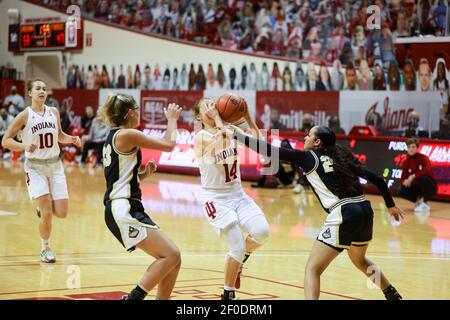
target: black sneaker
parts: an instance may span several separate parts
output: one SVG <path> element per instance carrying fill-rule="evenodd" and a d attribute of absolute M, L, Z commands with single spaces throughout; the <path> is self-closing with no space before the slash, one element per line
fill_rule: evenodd
<path fill-rule="evenodd" d="M 402 300 L 402 297 L 398 292 L 393 286 L 391 286 L 389 287 L 383 291 L 383 292 L 385 296 L 386 300 Z"/>

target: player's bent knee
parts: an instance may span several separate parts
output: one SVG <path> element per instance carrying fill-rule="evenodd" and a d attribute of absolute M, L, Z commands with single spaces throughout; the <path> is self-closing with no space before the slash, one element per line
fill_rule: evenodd
<path fill-rule="evenodd" d="M 266 225 L 261 227 L 255 232 L 250 235 L 251 239 L 261 245 L 265 243 L 268 239 L 270 235 L 270 229 L 268 224 Z"/>
<path fill-rule="evenodd" d="M 68 213 L 67 211 L 63 211 L 57 210 L 53 213 L 59 218 L 64 219 L 67 217 Z"/>
<path fill-rule="evenodd" d="M 227 254 L 229 256 L 235 260 L 240 262 L 244 259 L 246 251 L 245 250 L 245 243 L 237 243 L 233 246 L 232 246 Z"/>
<path fill-rule="evenodd" d="M 40 213 L 41 219 L 45 220 L 49 220 L 51 219 L 53 214 L 52 210 L 40 210 Z"/>

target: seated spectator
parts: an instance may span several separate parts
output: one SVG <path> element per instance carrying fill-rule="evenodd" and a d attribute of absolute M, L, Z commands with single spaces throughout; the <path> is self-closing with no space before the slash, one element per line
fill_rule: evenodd
<path fill-rule="evenodd" d="M 204 90 L 206 87 L 206 76 L 203 69 L 202 64 L 199 64 L 198 70 L 196 78 L 195 89 L 198 90 Z"/>
<path fill-rule="evenodd" d="M 271 79 L 271 85 L 270 89 L 273 91 L 281 91 L 282 89 L 282 82 L 281 73 L 278 67 L 278 65 L 276 61 L 273 66 L 273 69 Z"/>
<path fill-rule="evenodd" d="M 102 149 L 110 130 L 109 126 L 106 123 L 101 117 L 97 117 L 93 120 L 92 124 L 88 139 L 85 141 L 83 148 L 81 162 L 82 164 L 86 164 L 86 161 L 89 150 L 93 149 L 98 163 L 102 162 Z"/>
<path fill-rule="evenodd" d="M 427 59 L 423 58 L 421 60 L 420 58 L 419 69 L 419 73 L 420 91 L 424 92 L 429 91 L 431 91 L 431 68 Z"/>
<path fill-rule="evenodd" d="M 307 80 L 306 85 L 307 91 L 313 91 L 317 90 L 316 86 L 318 81 L 317 76 L 317 75 L 314 64 L 310 62 L 307 66 Z"/>
<path fill-rule="evenodd" d="M 306 77 L 301 64 L 299 61 L 296 66 L 295 76 L 294 89 L 294 90 L 299 91 L 305 91 L 306 89 L 306 85 L 305 83 Z"/>
<path fill-rule="evenodd" d="M 170 90 L 171 82 L 170 76 L 171 78 L 171 76 L 169 68 L 166 68 L 163 75 L 162 80 L 161 89 L 164 90 Z"/>
<path fill-rule="evenodd" d="M 151 79 L 151 69 L 149 65 L 147 63 L 144 68 L 144 77 L 142 83 L 141 81 L 141 85 L 140 89 L 143 90 L 149 90 L 153 89 L 153 85 Z"/>
<path fill-rule="evenodd" d="M 372 74 L 368 65 L 367 60 L 361 60 L 359 68 L 360 71 L 359 76 L 359 88 L 362 90 L 372 90 L 373 88 L 373 81 Z"/>
<path fill-rule="evenodd" d="M 284 188 L 294 187 L 294 192 L 300 192 L 303 188 L 300 184 L 300 180 L 303 175 L 302 171 L 299 168 L 299 166 L 287 161 L 280 161 L 278 172 L 274 175 L 276 179 L 275 181 L 268 180 L 268 175 L 261 175 L 257 182 L 252 183 L 251 186 L 255 188 L 275 188 L 279 187 Z M 284 148 L 293 149 L 288 139 L 282 139 L 280 146 Z"/>
<path fill-rule="evenodd" d="M 346 84 L 344 88 L 344 90 L 359 90 L 357 79 L 356 71 L 353 65 L 353 63 L 349 63 L 346 68 L 345 72 Z"/>
<path fill-rule="evenodd" d="M 384 71 L 382 65 L 380 61 L 376 61 L 378 62 L 375 62 L 374 73 L 373 86 L 373 90 L 383 91 L 387 88 L 385 76 Z"/>
<path fill-rule="evenodd" d="M 119 74 L 117 82 L 116 88 L 125 88 L 126 86 L 126 79 L 124 73 L 123 65 L 121 63 L 119 70 Z"/>
<path fill-rule="evenodd" d="M 278 111 L 273 109 L 270 111 L 270 129 L 285 130 L 289 129 L 284 125 L 284 124 L 280 122 L 280 115 Z"/>
<path fill-rule="evenodd" d="M 255 62 L 254 64 L 253 61 L 250 65 L 250 70 L 248 78 L 248 89 L 251 90 L 257 90 L 258 74 L 256 70 Z"/>
<path fill-rule="evenodd" d="M 436 36 L 440 36 L 445 35 L 445 31 L 448 26 L 449 15 L 448 10 L 448 5 L 445 0 L 437 0 L 431 10 L 434 24 L 436 26 L 435 33 Z"/>
<path fill-rule="evenodd" d="M 59 112 L 59 104 L 56 98 L 54 98 L 52 89 L 48 89 L 47 94 L 47 98 L 45 102 L 45 106 L 46 105 L 50 107 L 54 107 L 58 109 Z"/>
<path fill-rule="evenodd" d="M 237 88 L 237 83 L 236 79 L 237 75 L 236 70 L 234 67 L 232 67 L 229 72 L 229 76 L 228 79 L 229 79 L 227 87 L 228 90 L 236 90 Z"/>
<path fill-rule="evenodd" d="M 266 62 L 263 62 L 262 69 L 262 70 L 259 76 L 259 82 L 258 80 L 259 86 L 258 84 L 258 89 L 262 91 L 266 91 L 270 90 L 270 76 Z"/>
<path fill-rule="evenodd" d="M 194 69 L 194 65 L 192 62 L 190 65 L 190 68 L 188 76 L 188 90 L 195 90 L 196 88 L 196 82 L 197 76 Z"/>
<path fill-rule="evenodd" d="M 399 69 L 397 63 L 393 60 L 389 62 L 388 76 L 388 80 L 389 90 L 394 91 L 399 91 L 400 89 L 401 83 L 401 79 Z"/>
<path fill-rule="evenodd" d="M 331 116 L 328 122 L 328 127 L 336 134 L 344 134 L 346 133 L 344 129 L 340 126 L 340 120 L 338 116 L 336 115 L 332 116 Z"/>
<path fill-rule="evenodd" d="M 404 63 L 403 72 L 405 86 L 405 90 L 408 91 L 415 91 L 416 89 L 416 75 L 413 62 L 409 59 L 406 59 Z"/>
<path fill-rule="evenodd" d="M 16 86 L 12 86 L 11 89 L 11 94 L 5 97 L 4 104 L 8 105 L 11 103 L 12 103 L 17 107 L 18 113 L 24 110 L 25 108 L 25 102 L 23 97 L 18 93 L 17 88 Z"/>
<path fill-rule="evenodd" d="M 416 111 L 412 111 L 412 112 L 408 114 L 407 121 L 407 127 L 403 133 L 402 136 L 407 138 L 414 137 L 424 137 L 424 138 L 428 137 L 428 133 L 421 127 L 419 126 L 420 118 L 419 113 Z"/>
<path fill-rule="evenodd" d="M 414 212 L 426 212 L 431 211 L 427 201 L 437 193 L 437 184 L 433 176 L 432 167 L 430 161 L 427 156 L 418 152 L 419 144 L 419 140 L 415 138 L 411 138 L 406 143 L 408 148 L 407 157 L 402 166 L 402 175 L 400 180 L 401 186 L 397 189 L 398 196 L 399 196 L 415 203 Z"/>
<path fill-rule="evenodd" d="M 314 117 L 310 114 L 309 113 L 305 113 L 303 116 L 302 122 L 302 126 L 300 129 L 301 132 L 307 133 L 311 130 L 310 129 L 314 127 L 315 125 Z"/>
<path fill-rule="evenodd" d="M 316 90 L 321 91 L 331 91 L 332 89 L 331 81 L 330 76 L 328 69 L 326 65 L 322 64 L 319 71 L 319 77 L 318 82 L 316 88 Z"/>
<path fill-rule="evenodd" d="M 7 106 L 8 112 L 11 116 L 16 117 L 20 112 L 19 108 L 12 102 L 11 101 L 5 106 Z"/>
<path fill-rule="evenodd" d="M 382 135 L 384 135 L 383 123 L 383 119 L 381 115 L 377 112 L 371 112 L 367 114 L 366 119 L 366 125 L 370 127 L 376 134 L 377 136 Z"/>
<path fill-rule="evenodd" d="M 182 67 L 180 74 L 180 90 L 188 90 L 189 86 L 190 75 L 188 75 L 187 70 L 186 64 L 183 64 Z M 195 77 L 195 71 L 194 73 L 194 79 Z"/>
<path fill-rule="evenodd" d="M 70 109 L 66 104 L 62 104 L 60 112 L 61 128 L 64 133 L 68 133 L 68 130 L 71 126 L 73 122 L 73 119 L 71 114 Z"/>
<path fill-rule="evenodd" d="M 291 70 L 290 69 L 288 65 L 286 65 L 283 71 L 283 91 L 289 91 L 294 90 L 294 88 Z"/>
<path fill-rule="evenodd" d="M 337 91 L 339 91 L 343 89 L 344 85 L 344 76 L 341 70 L 342 66 L 340 61 L 336 59 L 333 63 L 333 67 L 331 73 L 331 78 L 332 90 Z"/>
<path fill-rule="evenodd" d="M 244 64 L 241 69 L 240 84 L 239 82 L 237 90 L 244 90 L 248 89 L 248 75 L 247 66 Z"/>
<path fill-rule="evenodd" d="M 395 43 L 396 39 L 400 37 L 409 37 L 410 35 L 409 27 L 405 9 L 401 9 L 398 13 L 396 23 L 396 28 L 392 35 L 394 43 Z"/>
<path fill-rule="evenodd" d="M 13 121 L 14 117 L 8 113 L 7 107 L 4 105 L 0 107 L 0 156 L 4 155 L 3 154 L 2 144 L 1 143 L 4 135 L 6 131 Z"/>
<path fill-rule="evenodd" d="M 135 69 L 134 78 L 134 88 L 140 88 L 141 84 L 141 73 L 139 64 L 137 64 Z M 109 83 L 109 77 L 107 74 L 106 67 L 103 72 L 102 70 L 102 85 L 106 85 L 105 80 L 106 82 L 106 76 Z M 106 71 L 106 75 L 105 74 Z"/>
<path fill-rule="evenodd" d="M 384 23 L 382 27 L 382 31 L 381 36 L 379 42 L 380 44 L 381 56 L 382 59 L 385 63 L 396 59 L 395 58 L 394 49 L 395 49 L 394 44 L 392 37 L 391 32 L 387 23 Z"/>
<path fill-rule="evenodd" d="M 110 88 L 111 84 L 110 79 L 108 72 L 106 68 L 106 65 L 102 65 L 101 80 L 101 88 Z"/>
<path fill-rule="evenodd" d="M 433 90 L 438 91 L 445 93 L 445 98 L 446 96 L 446 99 L 450 92 L 449 89 L 449 83 L 448 74 L 445 61 L 443 58 L 438 58 L 436 62 L 436 66 L 434 72 L 433 89 Z"/>
<path fill-rule="evenodd" d="M 85 88 L 89 90 L 93 90 L 95 87 L 95 81 L 94 72 L 92 68 L 92 65 L 89 65 L 87 70 L 85 72 L 84 76 Z M 121 69 L 123 73 L 123 71 L 122 66 L 121 64 Z"/>

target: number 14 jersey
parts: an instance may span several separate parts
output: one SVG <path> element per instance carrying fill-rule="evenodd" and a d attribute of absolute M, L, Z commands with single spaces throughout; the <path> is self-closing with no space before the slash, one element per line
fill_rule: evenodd
<path fill-rule="evenodd" d="M 201 184 L 203 189 L 206 190 L 228 191 L 242 188 L 241 187 L 241 181 L 239 161 L 239 156 L 237 146 L 237 141 L 228 137 L 225 138 L 219 137 L 205 130 L 201 130 L 196 134 L 210 137 L 214 141 L 204 148 L 202 157 L 197 159 L 199 166 L 201 177 Z"/>
<path fill-rule="evenodd" d="M 50 159 L 59 156 L 60 150 L 58 143 L 58 133 L 59 131 L 57 118 L 51 107 L 44 105 L 44 110 L 42 114 L 37 113 L 30 107 L 27 108 L 28 112 L 28 119 L 26 124 L 21 133 L 22 140 L 26 145 L 35 144 L 37 147 L 33 153 L 25 152 L 26 159 Z"/>

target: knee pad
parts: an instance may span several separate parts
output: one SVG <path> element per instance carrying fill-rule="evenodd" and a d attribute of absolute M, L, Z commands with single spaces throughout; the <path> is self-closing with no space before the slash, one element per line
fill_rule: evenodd
<path fill-rule="evenodd" d="M 222 236 L 229 247 L 229 251 L 227 255 L 240 262 L 244 259 L 245 253 L 245 241 L 242 232 L 240 228 L 236 223 L 230 227 L 222 231 Z"/>
<path fill-rule="evenodd" d="M 226 254 L 235 260 L 239 262 L 242 262 L 245 256 L 246 251 L 245 250 L 245 245 L 238 245 L 234 247 L 230 247 L 230 249 L 228 253 Z"/>
<path fill-rule="evenodd" d="M 263 224 L 265 225 L 260 225 L 258 229 L 254 230 L 249 236 L 252 240 L 261 245 L 265 243 L 268 239 L 270 235 L 270 229 L 268 224 Z"/>

